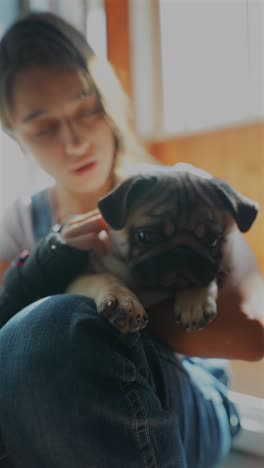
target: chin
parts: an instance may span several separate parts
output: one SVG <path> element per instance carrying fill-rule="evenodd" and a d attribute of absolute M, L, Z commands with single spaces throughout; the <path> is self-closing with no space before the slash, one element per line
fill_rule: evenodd
<path fill-rule="evenodd" d="M 99 176 L 99 177 L 94 174 L 93 176 L 83 178 L 82 180 L 79 180 L 73 184 L 69 184 L 70 191 L 71 190 L 73 190 L 78 193 L 83 194 L 92 192 L 96 192 L 100 190 L 102 190 L 102 196 L 107 193 L 110 189 L 110 188 L 103 191 L 103 187 L 107 187 L 108 183 L 107 184 L 108 180 L 107 177 L 102 177 L 102 175 Z"/>

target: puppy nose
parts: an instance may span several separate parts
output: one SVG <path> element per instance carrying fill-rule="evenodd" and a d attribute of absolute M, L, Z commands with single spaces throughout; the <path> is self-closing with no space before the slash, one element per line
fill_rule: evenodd
<path fill-rule="evenodd" d="M 132 268 L 132 272 L 138 284 L 143 287 L 155 288 L 162 287 L 172 287 L 181 288 L 191 286 L 203 287 L 208 285 L 216 276 L 218 271 L 218 267 L 217 263 L 212 262 L 204 258 L 187 248 L 177 248 L 171 250 L 165 254 L 150 257 L 141 262 L 137 262 Z"/>
<path fill-rule="evenodd" d="M 218 261 L 213 261 L 209 259 L 204 257 L 198 253 L 191 249 L 187 247 L 181 247 L 174 249 L 172 257 L 174 258 L 174 265 L 172 265 L 172 271 L 175 267 L 178 273 L 179 277 L 186 285 L 191 285 L 199 287 L 207 286 L 216 276 L 218 272 L 219 266 Z M 165 269 L 166 272 L 166 266 Z"/>

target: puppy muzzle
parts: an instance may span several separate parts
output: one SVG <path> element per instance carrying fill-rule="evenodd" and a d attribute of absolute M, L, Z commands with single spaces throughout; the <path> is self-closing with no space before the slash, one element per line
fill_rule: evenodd
<path fill-rule="evenodd" d="M 167 288 L 180 289 L 190 287 L 205 287 L 209 285 L 217 275 L 219 270 L 219 261 L 203 257 L 193 250 L 187 247 L 176 247 L 164 253 L 147 257 L 134 259 L 129 263 L 129 268 L 137 284 L 143 288 Z"/>

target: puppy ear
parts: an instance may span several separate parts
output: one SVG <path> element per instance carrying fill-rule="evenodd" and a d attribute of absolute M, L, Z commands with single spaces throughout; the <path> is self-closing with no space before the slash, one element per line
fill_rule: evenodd
<path fill-rule="evenodd" d="M 233 215 L 238 227 L 240 231 L 244 233 L 248 231 L 254 222 L 258 212 L 259 208 L 258 204 L 252 200 L 241 194 L 234 189 L 228 184 L 224 181 L 220 179 L 216 178 L 212 178 L 211 181 L 216 189 L 218 194 L 225 206 Z"/>
<path fill-rule="evenodd" d="M 119 230 L 123 228 L 126 222 L 129 210 L 137 200 L 147 194 L 157 180 L 157 176 L 137 175 L 138 176 L 133 176 L 127 179 L 118 186 L 103 198 L 99 199 L 98 206 L 103 217 L 110 227 L 114 229 Z"/>

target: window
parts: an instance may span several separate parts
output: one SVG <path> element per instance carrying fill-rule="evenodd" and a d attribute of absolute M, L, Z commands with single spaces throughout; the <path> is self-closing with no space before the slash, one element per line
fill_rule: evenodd
<path fill-rule="evenodd" d="M 134 95 L 136 104 L 138 128 L 141 134 L 152 139 L 174 134 L 180 134 L 212 128 L 217 128 L 240 122 L 254 121 L 264 116 L 263 68 L 264 64 L 262 50 L 264 18 L 264 2 L 244 0 L 227 1 L 217 0 L 142 0 L 130 0 L 131 16 L 131 31 L 133 48 L 132 59 L 134 74 Z M 147 89 L 141 89 L 144 81 L 151 84 Z M 141 57 L 137 57 L 136 52 L 140 46 L 142 52 Z"/>
<path fill-rule="evenodd" d="M 19 13 L 19 9 L 17 0 L 1 0 L 0 24 L 0 37 L 1 37 L 6 28 L 9 26 Z"/>
<path fill-rule="evenodd" d="M 21 167 L 21 163 L 22 157 L 19 149 L 15 143 L 3 133 L 0 126 L 0 216 L 7 204 L 9 204 L 16 195 L 23 193 L 25 184 L 24 172 Z M 0 38 L 5 31 L 18 16 L 20 12 L 18 1 L 14 0 L 1 0 L 0 19 Z M 20 177 L 17 177 L 19 173 Z M 18 191 L 22 189 L 22 192 Z M 24 164 L 22 164 L 23 168 Z"/>
<path fill-rule="evenodd" d="M 88 0 L 87 4 L 86 27 L 86 37 L 88 42 L 98 56 L 105 58 L 107 57 L 107 40 L 106 17 L 104 4 L 104 0 Z"/>

